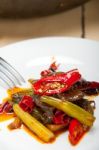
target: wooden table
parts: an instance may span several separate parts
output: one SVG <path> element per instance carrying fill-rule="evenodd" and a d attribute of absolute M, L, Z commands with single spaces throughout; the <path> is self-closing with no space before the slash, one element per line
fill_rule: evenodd
<path fill-rule="evenodd" d="M 26 19 L 14 20 L 6 20 L 0 19 L 0 47 L 1 47 L 10 43 L 13 43 L 18 41 L 27 39 L 32 38 L 42 37 L 47 36 L 64 36 L 81 37 L 83 33 L 84 34 L 84 37 L 90 39 L 99 41 L 99 0 L 92 0 L 83 7 L 85 8 L 79 7 L 77 8 L 66 12 L 55 15 L 49 16 L 47 17 Z M 84 28 L 85 29 L 85 33 L 82 32 L 84 32 Z"/>

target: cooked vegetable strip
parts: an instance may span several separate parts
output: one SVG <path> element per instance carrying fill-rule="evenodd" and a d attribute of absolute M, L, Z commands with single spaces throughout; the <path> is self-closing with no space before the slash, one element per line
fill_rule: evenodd
<path fill-rule="evenodd" d="M 43 141 L 48 142 L 52 139 L 54 138 L 54 136 L 53 132 L 52 132 L 37 120 L 28 113 L 22 110 L 18 104 L 14 104 L 13 107 L 13 109 L 17 116 L 22 120 L 25 125 L 37 135 L 39 136 L 37 137 L 40 137 Z"/>
<path fill-rule="evenodd" d="M 54 131 L 52 132 L 58 131 L 68 126 L 66 124 L 62 125 L 49 124 L 45 125 L 52 131 Z"/>
<path fill-rule="evenodd" d="M 88 130 L 88 128 L 84 128 L 82 124 L 77 120 L 76 119 L 72 119 L 71 123 L 70 121 L 69 130 L 69 136 L 68 136 L 70 141 L 72 145 L 76 145 L 82 137 Z"/>
<path fill-rule="evenodd" d="M 27 95 L 31 95 L 29 96 L 33 95 L 33 89 L 31 88 L 23 88 L 15 87 L 11 89 L 8 89 L 7 94 L 8 92 L 9 97 L 13 98 L 13 95 L 18 94 L 16 95 L 22 96 Z"/>
<path fill-rule="evenodd" d="M 17 117 L 15 117 L 14 121 L 9 124 L 8 127 L 10 130 L 16 129 L 21 127 L 22 123 L 22 121 Z"/>
<path fill-rule="evenodd" d="M 50 95 L 57 94 L 63 92 L 67 90 L 74 84 L 78 81 L 80 80 L 81 76 L 77 69 L 72 69 L 74 70 L 71 70 L 65 73 L 57 74 L 50 76 L 42 78 L 33 84 L 33 89 L 35 94 L 44 95 Z"/>
<path fill-rule="evenodd" d="M 59 99 L 52 97 L 46 96 L 42 96 L 41 99 L 41 101 L 50 105 L 58 109 L 63 111 L 64 112 L 68 115 L 74 118 L 75 118 L 81 122 L 81 123 L 86 125 L 90 127 L 90 125 L 91 127 L 95 119 L 95 117 L 91 114 L 80 107 L 68 101 L 64 102 Z"/>
<path fill-rule="evenodd" d="M 9 114 L 4 113 L 0 114 L 0 123 L 4 121 L 6 121 L 11 119 L 15 116 L 14 115 L 13 113 Z"/>

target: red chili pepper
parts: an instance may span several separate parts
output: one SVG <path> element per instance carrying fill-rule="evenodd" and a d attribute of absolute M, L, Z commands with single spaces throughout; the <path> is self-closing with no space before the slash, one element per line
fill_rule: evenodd
<path fill-rule="evenodd" d="M 5 102 L 0 105 L 0 113 L 5 113 L 3 112 L 7 113 L 10 113 L 12 110 L 12 105 L 7 101 Z"/>
<path fill-rule="evenodd" d="M 56 62 L 54 62 L 50 65 L 49 69 L 45 70 L 44 69 L 41 73 L 41 77 L 45 77 L 53 75 L 53 73 L 57 70 L 59 65 L 56 65 Z"/>
<path fill-rule="evenodd" d="M 55 113 L 54 117 L 53 118 L 53 123 L 56 124 L 67 124 L 68 126 L 70 119 L 70 117 L 69 117 L 63 112 L 59 110 L 58 109 Z"/>
<path fill-rule="evenodd" d="M 12 108 L 13 105 L 9 103 L 8 103 L 5 108 L 4 111 L 6 113 L 11 113 L 13 110 L 13 106 Z"/>
<path fill-rule="evenodd" d="M 46 77 L 52 74 L 52 71 L 50 70 L 45 70 L 41 72 L 41 77 Z"/>
<path fill-rule="evenodd" d="M 95 88 L 99 89 L 99 82 L 91 81 L 93 82 L 89 82 L 89 88 Z"/>
<path fill-rule="evenodd" d="M 78 71 L 79 70 L 76 69 L 72 70 L 66 73 L 62 73 L 53 75 L 48 77 L 43 78 L 39 80 L 33 84 L 34 93 L 37 94 L 50 95 L 59 93 L 63 92 L 67 90 L 75 83 L 81 78 L 81 76 Z"/>
<path fill-rule="evenodd" d="M 4 111 L 4 109 L 8 103 L 9 102 L 5 102 L 1 104 L 0 105 L 0 113 L 3 113 Z"/>
<path fill-rule="evenodd" d="M 32 98 L 33 97 L 28 96 L 24 96 L 20 102 L 19 101 L 19 106 L 25 111 L 29 113 L 31 113 L 34 107 L 34 102 Z"/>
<path fill-rule="evenodd" d="M 56 71 L 58 69 L 59 65 L 56 65 L 56 61 L 55 61 L 50 65 L 49 70 Z"/>
<path fill-rule="evenodd" d="M 76 145 L 82 137 L 86 131 L 85 130 L 83 126 L 78 120 L 74 119 L 70 122 L 69 129 L 69 139 L 71 143 L 71 144 Z M 87 128 L 86 127 L 86 129 L 87 129 Z"/>

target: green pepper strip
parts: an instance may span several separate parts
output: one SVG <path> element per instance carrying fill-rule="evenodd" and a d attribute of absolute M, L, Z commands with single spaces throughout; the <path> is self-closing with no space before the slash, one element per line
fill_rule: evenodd
<path fill-rule="evenodd" d="M 95 117 L 93 115 L 86 111 L 82 108 L 77 105 L 74 104 L 68 101 L 68 100 L 64 102 L 62 100 L 52 97 L 46 96 L 42 96 L 41 99 L 41 101 L 50 105 L 60 110 L 61 110 L 71 117 L 72 117 L 76 119 L 81 122 L 81 123 L 86 125 L 90 127 L 91 126 L 92 126 L 95 119 Z"/>

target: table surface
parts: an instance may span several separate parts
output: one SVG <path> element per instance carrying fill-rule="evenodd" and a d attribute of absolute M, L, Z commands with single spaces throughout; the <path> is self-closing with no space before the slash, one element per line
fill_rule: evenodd
<path fill-rule="evenodd" d="M 99 41 L 99 0 L 93 0 L 84 5 L 84 12 L 82 11 L 82 7 L 80 7 L 67 11 L 69 12 L 65 12 L 58 14 L 54 15 L 40 18 L 22 19 L 11 20 L 7 19 L 6 20 L 2 19 L 0 19 L 0 47 L 1 47 L 8 44 L 23 40 L 31 38 L 43 37 L 50 36 L 64 36 L 81 37 L 82 35 L 83 30 L 82 29 L 82 13 L 84 13 L 85 29 L 85 35 L 84 33 L 85 38 L 86 38 Z"/>

